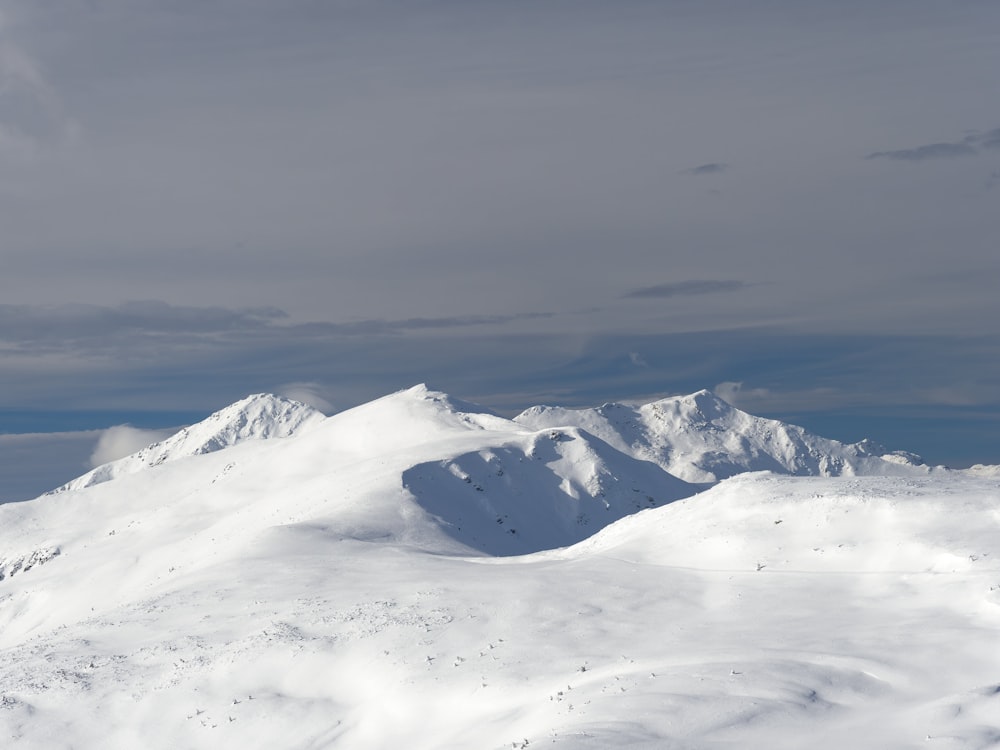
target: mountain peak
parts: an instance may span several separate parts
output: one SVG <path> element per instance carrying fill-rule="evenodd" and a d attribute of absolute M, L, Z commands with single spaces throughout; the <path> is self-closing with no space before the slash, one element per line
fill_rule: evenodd
<path fill-rule="evenodd" d="M 482 405 L 456 398 L 445 392 L 432 389 L 425 383 L 421 383 L 399 392 L 399 394 L 405 394 L 414 398 L 439 405 L 448 411 L 461 414 L 478 415 L 501 418 L 496 412 Z"/>
<path fill-rule="evenodd" d="M 918 457 L 898 452 L 889 452 L 869 441 L 851 446 L 810 434 L 801 427 L 751 415 L 731 405 L 710 390 L 703 389 L 687 395 L 667 397 L 639 407 L 608 405 L 595 409 L 574 410 L 555 408 L 529 409 L 516 418 L 519 423 L 533 429 L 578 426 L 634 457 L 654 462 L 670 473 L 686 481 L 712 483 L 741 472 L 763 470 L 796 475 L 917 474 L 929 471 Z"/>
<path fill-rule="evenodd" d="M 701 389 L 687 396 L 690 398 L 695 399 L 708 397 L 714 399 L 718 398 L 714 392 L 708 389 Z"/>
<path fill-rule="evenodd" d="M 733 406 L 721 398 L 712 391 L 707 389 L 702 389 L 691 394 L 679 398 L 679 400 L 693 404 L 699 408 L 720 412 L 729 410 L 734 408 Z"/>
<path fill-rule="evenodd" d="M 213 413 L 200 422 L 185 428 L 165 439 L 121 459 L 102 465 L 53 491 L 57 492 L 80 489 L 112 480 L 120 476 L 188 456 L 210 453 L 244 441 L 286 437 L 312 426 L 327 419 L 322 413 L 309 405 L 270 393 L 257 393 L 246 397 Z"/>
<path fill-rule="evenodd" d="M 706 423 L 734 413 L 742 413 L 707 389 L 703 389 L 691 394 L 664 398 L 641 407 L 640 410 L 650 411 L 659 418 L 663 419 L 668 415 L 673 420 L 680 420 L 693 423 Z"/>
<path fill-rule="evenodd" d="M 197 424 L 184 429 L 164 442 L 177 441 L 183 434 L 185 443 L 200 443 L 190 446 L 192 453 L 207 453 L 247 439 L 262 439 L 287 436 L 298 429 L 305 422 L 314 421 L 324 416 L 317 410 L 303 403 L 270 393 L 253 394 L 215 412 Z"/>

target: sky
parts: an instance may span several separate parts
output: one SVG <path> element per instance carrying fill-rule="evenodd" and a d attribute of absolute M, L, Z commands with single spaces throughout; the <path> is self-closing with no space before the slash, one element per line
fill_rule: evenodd
<path fill-rule="evenodd" d="M 850 442 L 866 437 L 953 466 L 1000 462 L 1000 97 L 1000 4 L 984 0 L 795 1 L 553 0 L 494 2 L 435 0 L 0 0 L 0 499 L 20 499 L 58 484 L 149 435 L 193 421 L 252 392 L 270 391 L 305 399 L 330 413 L 420 382 L 510 414 L 536 403 L 580 406 L 713 389 L 737 406 Z"/>

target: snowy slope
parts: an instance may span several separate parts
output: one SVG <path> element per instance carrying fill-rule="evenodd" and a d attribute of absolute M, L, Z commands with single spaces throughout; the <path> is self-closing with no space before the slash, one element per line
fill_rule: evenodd
<path fill-rule="evenodd" d="M 166 439 L 116 461 L 104 464 L 58 488 L 54 492 L 80 489 L 183 457 L 213 452 L 236 444 L 243 441 L 285 437 L 308 428 L 326 419 L 321 412 L 305 404 L 270 394 L 255 394 L 214 413 L 201 422 L 183 429 Z"/>
<path fill-rule="evenodd" d="M 282 440 L 241 440 L 222 450 L 181 455 L 101 483 L 0 507 L 0 742 L 19 748 L 428 748 L 802 748 L 928 748 L 992 747 L 1000 736 L 1000 478 L 951 471 L 912 476 L 804 478 L 757 473 L 733 477 L 703 493 L 582 427 L 532 428 L 419 386 L 316 422 Z"/>
<path fill-rule="evenodd" d="M 620 404 L 607 404 L 599 408 L 575 410 L 543 406 L 532 407 L 515 418 L 517 422 L 533 429 L 575 426 L 638 458 L 654 462 L 670 473 L 690 482 L 713 482 L 747 471 L 766 471 L 805 476 L 875 475 L 922 475 L 930 471 L 915 455 L 902 452 L 890 452 L 868 440 L 849 445 L 814 435 L 800 427 L 751 415 L 733 407 L 707 390 L 685 396 L 668 398 L 637 407 Z"/>
<path fill-rule="evenodd" d="M 109 531 L 99 524 L 46 563 L 1 581 L 0 734 L 18 747 L 39 748 L 448 748 L 563 747 L 567 748 L 752 747 L 798 748 L 807 734 L 811 748 L 989 747 L 998 738 L 1000 655 L 995 647 L 1000 618 L 998 483 L 964 478 L 784 479 L 757 475 L 728 481 L 706 494 L 625 518 L 577 547 L 518 558 L 443 556 L 395 542 L 392 519 L 379 536 L 360 543 L 350 518 L 283 515 L 298 504 L 293 492 L 259 499 L 249 515 L 278 511 L 268 522 L 249 523 L 245 513 L 216 504 L 204 532 L 177 533 L 186 512 L 167 518 L 162 505 Z M 76 494 L 116 501 L 133 476 Z M 52 520 L 86 523 L 67 505 Z"/>
<path fill-rule="evenodd" d="M 1000 483 L 997 479 L 940 481 L 927 477 L 800 478 L 760 472 L 736 476 L 693 498 L 674 504 L 669 514 L 645 514 L 629 518 L 597 534 L 564 554 L 611 554 L 631 561 L 663 565 L 683 565 L 697 556 L 702 567 L 724 570 L 767 570 L 772 573 L 809 572 L 866 573 L 892 571 L 909 575 L 951 574 L 1000 567 Z"/>

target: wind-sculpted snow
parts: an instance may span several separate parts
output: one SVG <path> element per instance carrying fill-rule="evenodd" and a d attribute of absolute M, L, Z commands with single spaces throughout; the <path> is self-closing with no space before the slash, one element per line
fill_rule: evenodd
<path fill-rule="evenodd" d="M 185 428 L 168 438 L 121 459 L 100 466 L 80 477 L 58 488 L 54 492 L 80 489 L 180 458 L 214 452 L 244 441 L 286 437 L 309 428 L 326 419 L 321 412 L 305 404 L 269 394 L 256 394 L 214 413 L 198 424 Z"/>
<path fill-rule="evenodd" d="M 0 746 L 37 749 L 278 747 L 296 750 L 611 748 L 988 748 L 1000 741 L 1000 478 L 945 471 L 909 476 L 806 478 L 757 473 L 732 477 L 703 492 L 582 425 L 535 429 L 418 386 L 328 418 L 279 440 L 239 440 L 222 450 L 189 455 L 101 483 L 0 507 L 0 566 L 11 572 L 0 581 Z M 706 427 L 721 418 L 702 403 Z"/>
<path fill-rule="evenodd" d="M 688 396 L 668 398 L 638 407 L 609 403 L 599 408 L 575 410 L 544 406 L 532 407 L 515 418 L 517 422 L 533 429 L 575 426 L 638 458 L 655 462 L 668 472 L 690 482 L 713 482 L 747 471 L 766 471 L 805 476 L 875 475 L 921 475 L 930 471 L 915 455 L 902 452 L 889 453 L 870 441 L 847 445 L 813 435 L 800 427 L 749 415 L 731 406 L 706 390 Z"/>

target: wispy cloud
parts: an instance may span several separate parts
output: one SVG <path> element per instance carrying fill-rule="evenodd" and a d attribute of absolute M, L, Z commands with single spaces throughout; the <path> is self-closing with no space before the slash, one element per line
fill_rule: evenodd
<path fill-rule="evenodd" d="M 667 283 L 633 289 L 624 295 L 624 299 L 661 299 L 679 296 L 697 296 L 716 293 L 737 291 L 747 286 L 745 282 L 733 280 L 690 280 L 688 281 Z"/>
<path fill-rule="evenodd" d="M 768 389 L 762 388 L 744 389 L 742 381 L 728 381 L 717 384 L 713 389 L 715 395 L 730 404 L 737 407 L 745 405 L 749 402 L 765 400 L 769 399 L 772 394 Z"/>
<path fill-rule="evenodd" d="M 453 329 L 503 324 L 523 320 L 543 319 L 553 317 L 554 313 L 540 312 L 528 312 L 502 315 L 468 315 L 437 317 L 416 317 L 401 319 L 372 319 L 342 323 L 329 323 L 305 324 L 300 327 L 346 336 L 356 336 Z"/>
<path fill-rule="evenodd" d="M 1000 128 L 983 133 L 972 134 L 956 141 L 938 142 L 904 149 L 879 151 L 868 154 L 866 159 L 883 159 L 914 162 L 934 160 L 960 158 L 974 156 L 980 153 L 980 149 L 1000 148 Z"/>
<path fill-rule="evenodd" d="M 120 342 L 133 342 L 138 339 L 151 338 L 166 342 L 166 337 L 194 337 L 263 328 L 286 316 L 282 310 L 268 307 L 237 309 L 177 306 L 158 301 L 139 301 L 110 306 L 76 304 L 54 305 L 0 305 L 0 346 L 39 351 L 94 345 L 102 349 Z"/>
<path fill-rule="evenodd" d="M 60 99 L 34 59 L 11 38 L 11 29 L 4 14 L 0 10 L 0 153 L 11 155 L 31 155 L 40 143 L 58 141 L 74 133 L 76 125 L 64 111 Z"/>
<path fill-rule="evenodd" d="M 248 335 L 294 337 L 299 339 L 388 335 L 500 325 L 511 322 L 553 317 L 552 313 L 527 312 L 502 315 L 466 315 L 439 317 L 414 317 L 402 319 L 370 319 L 342 322 L 327 321 L 287 324 L 287 312 L 275 307 L 240 308 L 178 306 L 159 301 L 141 301 L 112 306 L 72 304 L 54 306 L 0 305 L 0 345 L 20 350 L 45 351 L 94 346 L 101 350 L 142 342 L 153 343 L 160 347 L 198 342 L 223 343 L 228 340 L 243 340 Z"/>
<path fill-rule="evenodd" d="M 1000 127 L 982 134 L 976 134 L 968 136 L 964 141 L 981 148 L 993 149 L 1000 148 Z"/>
<path fill-rule="evenodd" d="M 718 174 L 728 170 L 729 166 L 724 163 L 707 163 L 684 170 L 680 173 L 689 175 L 700 176 L 705 175 Z"/>
<path fill-rule="evenodd" d="M 326 414 L 331 414 L 337 409 L 332 399 L 331 389 L 323 384 L 313 381 L 301 381 L 283 384 L 274 389 L 276 393 L 287 398 L 307 404 Z"/>
<path fill-rule="evenodd" d="M 111 427 L 103 431 L 90 456 L 90 466 L 95 467 L 125 457 L 173 434 L 173 429 L 158 430 L 140 429 L 126 424 Z"/>
<path fill-rule="evenodd" d="M 831 410 L 864 407 L 870 407 L 873 401 L 884 405 L 886 398 L 884 393 L 878 396 L 860 391 L 821 385 L 806 387 L 796 387 L 785 383 L 781 389 L 748 386 L 742 381 L 726 381 L 717 384 L 712 390 L 720 398 L 733 406 L 753 414 L 770 414 L 793 411 L 807 412 L 819 412 Z M 905 394 L 899 396 L 906 398 Z"/>
<path fill-rule="evenodd" d="M 935 143 L 908 149 L 874 152 L 868 155 L 866 159 L 877 159 L 881 158 L 893 160 L 910 161 L 920 161 L 956 158 L 976 155 L 977 151 L 974 147 L 966 143 L 943 143 Z"/>

